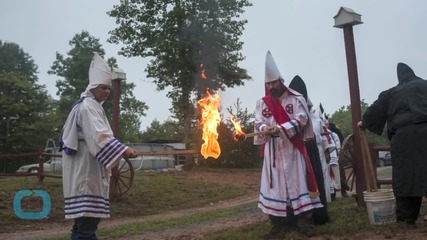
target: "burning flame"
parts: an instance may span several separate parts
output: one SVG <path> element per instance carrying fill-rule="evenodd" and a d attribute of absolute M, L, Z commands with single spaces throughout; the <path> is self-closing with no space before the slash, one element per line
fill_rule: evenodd
<path fill-rule="evenodd" d="M 220 114 L 218 109 L 220 104 L 220 98 L 217 92 L 212 96 L 207 89 L 206 94 L 204 98 L 199 100 L 198 103 L 201 109 L 201 114 L 200 125 L 202 126 L 203 132 L 202 139 L 205 141 L 201 147 L 201 153 L 206 160 L 209 157 L 218 158 L 221 152 L 219 144 L 217 140 L 219 135 L 217 131 L 217 128 L 221 121 Z M 203 68 L 200 76 L 204 79 L 206 79 L 205 71 Z M 202 69 L 203 64 L 199 65 Z"/>
<path fill-rule="evenodd" d="M 236 141 L 241 141 L 245 139 L 245 133 L 241 128 L 240 121 L 235 121 L 234 118 L 235 118 L 231 113 L 230 118 L 230 120 L 232 123 L 234 127 L 234 132 L 233 139 Z"/>
<path fill-rule="evenodd" d="M 206 80 L 207 78 L 205 74 L 205 69 L 203 68 L 203 64 L 200 64 L 201 72 L 201 78 Z"/>

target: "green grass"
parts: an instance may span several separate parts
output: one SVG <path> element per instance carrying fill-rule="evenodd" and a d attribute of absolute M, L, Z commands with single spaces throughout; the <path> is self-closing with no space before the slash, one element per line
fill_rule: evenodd
<path fill-rule="evenodd" d="M 377 236 L 380 239 L 388 239 L 396 235 L 397 232 L 403 232 L 408 230 L 406 227 L 396 223 L 392 224 L 378 225 L 374 225 L 370 224 L 367 211 L 366 209 L 358 207 L 354 198 L 340 198 L 329 204 L 328 210 L 333 222 L 322 225 L 316 227 L 317 236 L 324 240 L 331 239 L 356 239 L 353 237 L 362 232 L 369 232 L 369 235 Z M 268 232 L 270 228 L 270 224 L 268 220 L 263 222 L 246 226 L 242 228 L 219 232 L 203 239 L 208 240 L 227 240 L 225 239 L 241 240 L 262 239 L 264 234 Z M 291 231 L 281 236 L 285 239 L 301 240 L 307 238 L 296 231 Z"/>
<path fill-rule="evenodd" d="M 159 173 L 152 172 L 144 173 L 138 172 L 135 177 L 134 184 L 129 192 L 124 195 L 118 202 L 114 202 L 111 208 L 112 216 L 121 217 L 143 216 L 157 214 L 162 212 L 201 206 L 214 202 L 244 195 L 247 191 L 229 184 L 222 185 L 201 180 L 192 180 L 187 178 L 186 175 L 179 172 Z"/>
<path fill-rule="evenodd" d="M 220 183 L 214 183 L 202 177 L 194 178 L 191 172 L 165 172 L 161 173 L 145 172 L 139 172 L 135 175 L 134 186 L 119 201 L 111 203 L 112 218 L 117 219 L 129 217 L 142 217 L 143 221 L 118 225 L 113 227 L 101 226 L 98 232 L 100 239 L 123 239 L 127 237 L 140 235 L 149 231 L 159 231 L 170 228 L 178 228 L 196 224 L 207 224 L 216 219 L 243 216 L 250 211 L 260 211 L 256 206 L 256 202 L 229 208 L 211 211 L 185 214 L 181 217 L 171 217 L 163 219 L 150 219 L 150 215 L 196 207 L 206 206 L 210 204 L 244 195 L 249 189 L 253 191 L 254 186 L 238 187 L 224 181 Z M 0 233 L 12 229 L 16 231 L 28 230 L 28 226 L 36 223 L 40 224 L 63 220 L 62 184 L 60 179 L 45 179 L 45 184 L 39 185 L 35 177 L 29 178 L 16 178 L 0 178 L 0 221 L 2 225 Z M 408 230 L 399 224 L 373 225 L 369 223 L 367 209 L 357 207 L 355 198 L 339 198 L 328 205 L 329 212 L 333 222 L 316 227 L 317 235 L 322 239 L 353 239 L 361 233 L 366 233 L 382 239 L 388 239 Z M 21 189 L 45 189 L 52 197 L 52 211 L 48 219 L 33 221 L 19 219 L 12 213 L 12 203 L 14 192 Z M 253 224 L 209 234 L 204 239 L 209 240 L 232 239 L 261 239 L 264 234 L 268 232 L 270 225 L 269 221 L 263 221 Z M 293 231 L 286 234 L 286 239 L 306 239 L 300 233 Z M 222 170 L 203 170 L 232 174 L 234 170 L 220 169 Z M 50 238 L 52 240 L 69 239 L 69 234 Z M 426 210 L 423 206 L 420 214 L 425 214 Z M 264 215 L 260 212 L 260 216 Z"/>
<path fill-rule="evenodd" d="M 228 184 L 221 184 L 213 183 L 203 180 L 195 180 L 187 178 L 188 173 L 180 172 L 165 172 L 159 173 L 138 171 L 135 175 L 133 187 L 116 202 L 110 202 L 111 215 L 115 218 L 134 217 L 146 216 L 174 210 L 198 207 L 223 200 L 237 197 L 245 194 L 247 190 Z M 64 220 L 62 185 L 62 179 L 46 178 L 43 184 L 39 184 L 36 177 L 9 177 L 0 179 L 0 224 L 4 227 L 0 228 L 0 233 L 15 230 L 26 230 L 25 226 L 36 224 L 41 224 L 60 221 Z M 49 193 L 51 200 L 51 211 L 47 219 L 37 220 L 26 220 L 20 219 L 13 213 L 13 199 L 16 192 L 23 189 L 27 189 L 31 190 L 42 189 Z M 28 210 L 23 206 L 23 211 L 30 211 L 41 206 L 32 206 Z M 27 205 L 36 204 L 38 203 L 31 202 Z"/>
<path fill-rule="evenodd" d="M 5 177 L 0 180 L 0 225 L 4 227 L 0 229 L 0 233 L 3 232 L 2 229 L 6 230 L 8 226 L 13 226 L 17 224 L 31 225 L 35 220 L 24 220 L 20 219 L 14 214 L 13 207 L 13 202 L 16 192 L 23 190 L 45 190 L 49 195 L 51 200 L 52 208 L 50 216 L 57 220 L 58 211 L 63 219 L 63 210 L 62 183 L 60 179 L 50 178 L 46 178 L 43 184 L 38 183 L 37 177 Z M 34 198 L 41 200 L 39 201 L 32 199 L 26 199 L 25 196 L 22 200 L 22 211 L 40 211 L 42 205 L 41 198 Z M 47 222 L 47 220 L 40 220 L 40 222 Z"/>
<path fill-rule="evenodd" d="M 149 231 L 158 231 L 169 228 L 173 227 L 177 227 L 185 225 L 194 224 L 210 221 L 214 219 L 228 217 L 237 216 L 235 215 L 243 214 L 248 211 L 257 211 L 258 209 L 255 203 L 246 204 L 237 206 L 223 209 L 200 213 L 190 214 L 182 217 L 178 217 L 170 218 L 162 220 L 148 220 L 143 222 L 131 223 L 116 226 L 112 227 L 104 227 L 98 230 L 97 234 L 100 239 L 125 239 L 126 237 L 138 235 L 142 234 Z M 64 240 L 69 238 L 68 234 L 67 236 L 60 236 L 44 239 L 45 240 Z"/>
<path fill-rule="evenodd" d="M 377 225 L 373 225 L 369 223 L 368 215 L 366 209 L 358 207 L 353 198 L 343 198 L 335 201 L 329 205 L 329 212 L 334 222 L 316 227 L 317 235 L 323 239 L 354 239 L 354 236 L 362 232 L 369 232 L 380 239 L 389 239 L 396 235 L 397 232 L 408 231 L 405 227 L 398 224 Z M 121 225 L 107 228 L 103 227 L 98 232 L 100 239 L 124 239 L 127 237 L 140 235 L 149 231 L 159 231 L 164 229 L 211 221 L 213 219 L 236 216 L 242 215 L 249 211 L 258 211 L 256 203 L 252 203 L 234 207 L 202 213 L 198 213 L 180 217 L 161 220 L 157 220 Z M 202 239 L 206 240 L 249 240 L 262 239 L 264 234 L 268 232 L 270 225 L 269 221 L 262 221 L 258 223 L 244 226 L 244 227 L 212 233 Z M 282 236 L 285 239 L 303 240 L 307 237 L 295 231 L 291 231 Z M 63 240 L 68 239 L 68 236 L 60 236 L 62 237 L 49 238 L 49 240 Z"/>

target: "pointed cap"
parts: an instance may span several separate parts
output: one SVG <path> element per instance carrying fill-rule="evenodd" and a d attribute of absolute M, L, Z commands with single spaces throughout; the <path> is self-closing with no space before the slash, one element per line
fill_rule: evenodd
<path fill-rule="evenodd" d="M 109 67 L 107 62 L 97 53 L 94 53 L 89 69 L 89 84 L 88 89 L 96 88 L 99 84 L 111 85 L 112 76 L 111 72 L 111 68 Z"/>
<path fill-rule="evenodd" d="M 307 90 L 306 86 L 304 82 L 300 76 L 296 75 L 291 81 L 289 85 L 289 89 L 290 88 L 298 92 L 302 95 L 303 95 L 306 101 L 308 102 L 308 97 Z"/>
<path fill-rule="evenodd" d="M 407 64 L 399 62 L 397 66 L 397 70 L 398 80 L 399 83 L 414 77 L 416 77 L 415 73 L 414 72 Z"/>
<path fill-rule="evenodd" d="M 280 73 L 272 56 L 270 52 L 271 51 L 268 51 L 266 56 L 265 69 L 265 83 L 266 83 L 281 79 L 283 83 L 283 79 Z"/>

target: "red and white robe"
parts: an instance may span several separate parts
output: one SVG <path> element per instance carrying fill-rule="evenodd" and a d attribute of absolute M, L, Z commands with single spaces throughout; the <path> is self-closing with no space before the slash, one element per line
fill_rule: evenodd
<path fill-rule="evenodd" d="M 305 138 L 313 137 L 313 132 L 309 118 L 308 111 L 304 98 L 297 93 L 293 93 L 288 90 L 278 99 L 281 105 L 288 115 L 291 120 L 280 125 L 280 132 L 276 138 L 269 135 L 259 135 L 254 138 L 254 145 L 264 145 L 264 159 L 262 171 L 260 193 L 258 206 L 267 214 L 286 217 L 288 213 L 286 211 L 287 204 L 292 207 L 295 215 L 316 208 L 323 207 L 318 196 L 310 196 L 307 184 L 307 177 L 306 160 L 303 155 L 293 144 L 290 139 L 297 135 L 301 135 Z M 260 131 L 265 126 L 273 127 L 278 125 L 263 99 L 257 101 L 255 113 L 255 132 Z"/>

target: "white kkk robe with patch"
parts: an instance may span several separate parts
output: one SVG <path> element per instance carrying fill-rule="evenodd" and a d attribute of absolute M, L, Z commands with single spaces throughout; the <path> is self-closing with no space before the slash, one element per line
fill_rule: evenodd
<path fill-rule="evenodd" d="M 261 181 L 260 193 L 258 206 L 264 213 L 272 215 L 286 217 L 288 213 L 286 211 L 287 204 L 292 207 L 296 215 L 309 210 L 322 207 L 319 197 L 310 197 L 307 186 L 306 163 L 304 157 L 289 139 L 298 134 L 303 134 L 305 139 L 309 138 L 313 138 L 313 132 L 304 98 L 300 95 L 290 94 L 289 89 L 278 99 L 282 106 L 286 111 L 291 121 L 281 124 L 279 136 L 263 135 L 259 135 L 254 138 L 254 145 L 260 145 L 265 144 L 264 149 L 264 158 Z M 272 127 L 278 125 L 268 109 L 264 101 L 261 99 L 257 101 L 255 113 L 255 132 L 259 132 L 265 126 Z"/>
<path fill-rule="evenodd" d="M 65 206 L 65 218 L 70 219 L 81 217 L 87 217 L 106 218 L 110 217 L 109 204 L 109 190 L 110 170 L 117 165 L 120 160 L 122 155 L 128 147 L 119 142 L 114 136 L 101 104 L 94 97 L 89 91 L 86 91 L 81 99 L 75 104 L 66 121 L 61 139 L 63 146 L 62 160 L 63 166 L 63 187 Z"/>
<path fill-rule="evenodd" d="M 327 202 L 331 202 L 331 183 L 332 181 L 330 176 L 329 167 L 325 154 L 325 152 L 327 149 L 330 153 L 335 147 L 329 136 L 329 133 L 326 126 L 321 118 L 316 114 L 310 113 L 310 118 L 312 122 L 314 132 L 316 136 L 316 141 L 322 166 L 324 182 L 325 192 Z"/>

